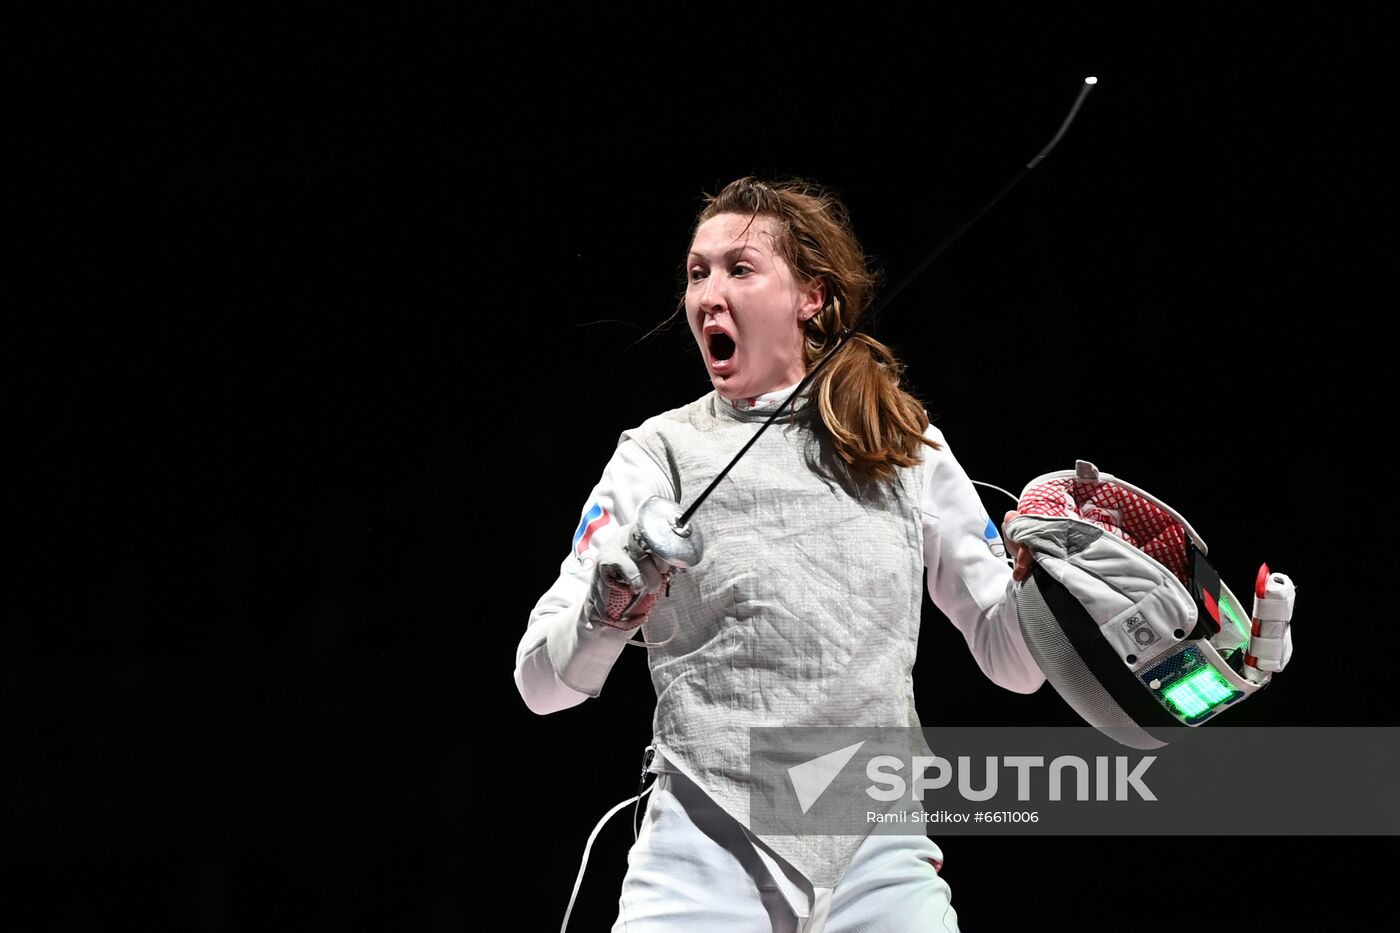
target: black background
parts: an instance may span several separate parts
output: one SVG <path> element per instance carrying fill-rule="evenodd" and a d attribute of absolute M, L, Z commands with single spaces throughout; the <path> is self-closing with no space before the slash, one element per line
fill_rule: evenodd
<path fill-rule="evenodd" d="M 523 13 L 508 24 L 387 15 L 362 8 L 154 16 L 111 35 L 51 22 L 9 72 L 16 99 L 12 327 L 8 356 L 12 539 L 7 620 L 0 632 L 0 825 L 5 929 L 454 930 L 490 923 L 542 931 L 558 924 L 592 823 L 633 788 L 653 702 L 642 653 L 624 655 L 601 699 L 544 719 L 529 714 L 509 680 L 513 651 L 530 608 L 551 581 L 590 489 L 622 429 L 706 391 L 703 367 L 683 327 L 646 335 L 671 312 L 698 196 L 741 174 L 812 176 L 843 195 L 867 249 L 897 281 L 1046 143 L 1089 72 L 1102 80 L 1057 151 L 893 305 L 879 328 L 971 476 L 1011 488 L 1082 457 L 1162 496 L 1193 520 L 1224 578 L 1243 593 L 1262 559 L 1298 581 L 1297 658 L 1275 688 L 1231 714 L 1231 725 L 1395 724 L 1385 609 L 1390 366 L 1382 271 L 1394 265 L 1385 83 L 1362 70 L 1323 71 L 1317 53 L 1256 60 L 1185 46 L 1168 64 L 1081 54 L 1031 61 L 962 55 L 956 31 L 855 64 L 832 31 L 815 43 L 773 32 L 693 44 L 634 39 L 621 15 Z M 1083 928 L 1232 929 L 1261 915 L 1279 923 L 1383 907 L 1397 848 L 1392 840 L 1227 836 L 1258 817 L 1228 796 L 1204 805 L 1198 838 L 944 839 L 955 902 L 969 931 L 1058 922 Z M 1048 688 L 1027 699 L 984 681 L 955 631 L 928 605 L 915 687 L 925 721 L 984 726 L 1074 721 Z M 600 834 L 572 928 L 610 924 L 630 836 L 621 817 Z"/>

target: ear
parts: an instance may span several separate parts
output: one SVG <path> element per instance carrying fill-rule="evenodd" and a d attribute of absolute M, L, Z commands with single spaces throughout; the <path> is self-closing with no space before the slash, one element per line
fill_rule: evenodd
<path fill-rule="evenodd" d="M 823 279 L 819 278 L 799 287 L 799 294 L 798 317 L 799 321 L 806 322 L 818 313 L 825 304 L 826 285 Z"/>

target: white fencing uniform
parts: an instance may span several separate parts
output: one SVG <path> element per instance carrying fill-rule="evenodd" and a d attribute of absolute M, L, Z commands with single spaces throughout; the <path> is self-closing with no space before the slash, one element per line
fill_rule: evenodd
<path fill-rule="evenodd" d="M 649 829 L 632 856 L 618 920 L 627 930 L 684 929 L 684 916 L 709 929 L 727 929 L 730 909 L 767 913 L 764 891 L 776 886 L 804 931 L 905 929 L 889 909 L 956 918 L 947 908 L 947 887 L 922 859 L 940 857 L 922 837 L 764 836 L 749 829 L 749 730 L 756 727 L 919 727 L 911 690 L 925 572 L 932 600 L 961 630 L 980 668 L 996 683 L 1017 692 L 1031 693 L 1045 680 L 1021 641 L 1012 580 L 985 508 L 937 428 L 926 432 L 942 449 L 923 448 L 923 461 L 884 484 L 860 483 L 843 471 L 809 407 L 800 406 L 767 431 L 696 514 L 707 544 L 701 566 L 672 578 L 669 596 L 657 602 L 644 629 L 647 641 L 670 640 L 648 652 L 657 701 L 652 739 L 672 775 L 649 809 Z M 517 653 L 516 682 L 529 707 L 540 714 L 566 708 L 598 693 L 630 634 L 581 618 L 598 543 L 633 519 L 641 502 L 654 494 L 685 503 L 692 502 L 789 389 L 746 404 L 733 405 L 713 393 L 625 433 L 590 500 L 558 579 L 537 604 Z M 665 908 L 669 863 L 690 858 L 693 867 L 757 877 L 749 889 L 674 880 L 672 908 Z M 902 859 L 911 886 L 869 883 L 870 872 Z M 710 907 L 682 896 L 684 889 L 709 893 Z M 862 912 L 895 925 L 873 926 L 858 918 Z M 704 830 L 723 825 L 719 840 Z"/>

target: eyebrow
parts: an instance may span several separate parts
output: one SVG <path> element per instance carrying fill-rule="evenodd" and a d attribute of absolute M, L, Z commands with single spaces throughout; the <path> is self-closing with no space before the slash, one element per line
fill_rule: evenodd
<path fill-rule="evenodd" d="M 757 247 L 747 243 L 741 246 L 729 248 L 721 254 L 722 258 L 729 259 L 737 258 L 747 251 L 751 251 L 761 257 L 764 255 Z M 693 249 L 688 252 L 688 257 L 695 258 L 707 258 L 705 254 L 697 252 Z"/>

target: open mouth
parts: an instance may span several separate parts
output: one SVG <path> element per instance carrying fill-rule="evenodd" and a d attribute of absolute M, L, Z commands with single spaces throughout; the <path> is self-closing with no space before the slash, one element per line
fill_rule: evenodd
<path fill-rule="evenodd" d="M 727 335 L 721 332 L 716 332 L 709 335 L 708 346 L 711 359 L 718 362 L 729 360 L 736 351 L 735 341 Z"/>

